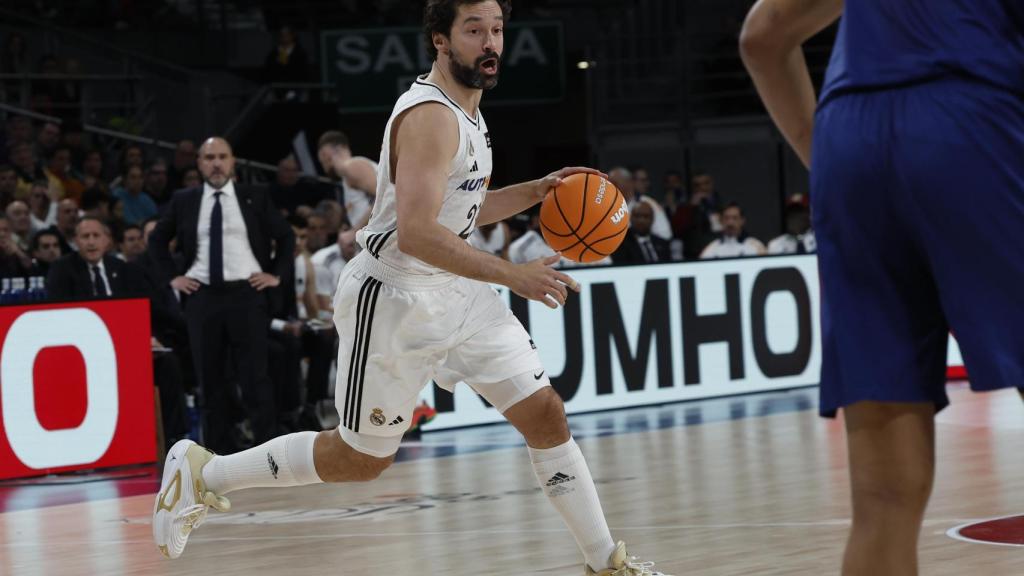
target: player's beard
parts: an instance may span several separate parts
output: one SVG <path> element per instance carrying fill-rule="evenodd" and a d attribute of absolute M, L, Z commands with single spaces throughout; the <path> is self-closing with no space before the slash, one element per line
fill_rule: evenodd
<path fill-rule="evenodd" d="M 498 83 L 501 67 L 502 56 L 496 52 L 487 52 L 476 59 L 472 66 L 463 65 L 453 49 L 449 58 L 451 74 L 458 82 L 469 88 L 487 90 L 494 88 Z M 494 75 L 482 73 L 481 69 L 483 62 L 490 59 L 496 59 L 497 64 Z"/>

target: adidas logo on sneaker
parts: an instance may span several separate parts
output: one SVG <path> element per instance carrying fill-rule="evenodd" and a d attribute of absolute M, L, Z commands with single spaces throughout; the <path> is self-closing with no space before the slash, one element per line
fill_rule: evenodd
<path fill-rule="evenodd" d="M 568 476 L 560 472 L 554 475 L 546 484 L 546 486 L 554 486 L 575 480 L 577 478 L 574 476 Z"/>
<path fill-rule="evenodd" d="M 397 425 L 398 424 L 404 422 L 404 420 L 401 415 L 396 418 L 396 419 L 389 423 L 389 426 Z"/>

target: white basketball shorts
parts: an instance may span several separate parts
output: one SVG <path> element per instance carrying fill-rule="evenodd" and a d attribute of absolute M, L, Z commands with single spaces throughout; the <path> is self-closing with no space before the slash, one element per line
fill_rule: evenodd
<path fill-rule="evenodd" d="M 465 382 L 502 412 L 550 383 L 547 377 L 535 377 L 544 370 L 531 338 L 494 288 L 483 282 L 455 276 L 412 278 L 385 265 L 364 250 L 347 264 L 341 275 L 334 303 L 334 321 L 340 337 L 335 402 L 341 421 L 339 432 L 347 444 L 364 453 L 383 458 L 397 451 L 401 438 L 408 427 L 421 390 L 431 379 L 450 392 L 458 382 Z M 531 378 L 518 377 L 531 372 Z"/>

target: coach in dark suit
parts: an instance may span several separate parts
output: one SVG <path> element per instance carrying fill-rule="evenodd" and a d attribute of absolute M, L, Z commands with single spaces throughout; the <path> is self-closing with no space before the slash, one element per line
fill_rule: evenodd
<path fill-rule="evenodd" d="M 230 360 L 257 443 L 270 439 L 275 434 L 275 413 L 272 388 L 267 372 L 267 330 L 269 321 L 266 289 L 277 286 L 293 264 L 294 236 L 291 229 L 273 205 L 265 189 L 233 184 L 234 159 L 230 145 L 224 139 L 215 137 L 205 141 L 199 150 L 198 166 L 204 179 L 204 186 L 177 191 L 150 237 L 148 248 L 164 270 L 177 269 L 178 276 L 163 279 L 184 296 L 184 307 L 194 359 L 204 396 L 205 444 L 215 451 L 230 452 L 237 448 L 230 439 L 232 424 L 228 410 L 233 393 L 225 378 L 225 359 Z M 177 238 L 177 246 L 184 256 L 182 268 L 176 268 L 168 246 L 172 238 Z"/>
<path fill-rule="evenodd" d="M 651 235 L 651 228 L 653 220 L 653 211 L 650 205 L 643 201 L 638 201 L 634 206 L 630 215 L 630 227 L 621 245 L 612 255 L 612 261 L 616 264 L 638 264 L 666 262 L 670 262 L 670 249 L 669 242 L 661 238 Z"/>
<path fill-rule="evenodd" d="M 163 304 L 153 281 L 142 268 L 107 254 L 111 244 L 111 235 L 108 227 L 101 220 L 86 216 L 76 226 L 75 242 L 80 250 L 59 258 L 50 265 L 46 283 L 48 298 L 55 300 L 73 300 L 115 298 L 145 298 L 150 300 L 152 334 L 157 340 L 154 345 L 167 342 L 163 336 L 171 327 L 170 315 Z M 168 447 L 177 439 L 184 437 L 188 430 L 185 413 L 185 404 L 181 366 L 174 352 L 153 353 L 154 381 L 160 392 L 165 438 Z"/>

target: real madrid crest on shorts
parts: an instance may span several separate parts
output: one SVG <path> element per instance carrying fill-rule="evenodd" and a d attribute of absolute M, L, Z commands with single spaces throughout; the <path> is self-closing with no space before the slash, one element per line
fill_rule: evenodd
<path fill-rule="evenodd" d="M 377 426 L 382 426 L 386 421 L 384 414 L 382 409 L 378 408 L 373 408 L 370 416 L 369 416 L 371 423 Z"/>

